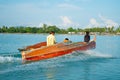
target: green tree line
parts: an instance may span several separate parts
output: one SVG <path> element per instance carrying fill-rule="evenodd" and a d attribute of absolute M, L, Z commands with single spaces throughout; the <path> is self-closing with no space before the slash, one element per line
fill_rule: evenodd
<path fill-rule="evenodd" d="M 119 27 L 115 29 L 114 26 L 110 28 L 109 26 L 109 28 L 105 27 L 100 28 L 102 27 L 85 28 L 86 29 L 76 28 L 70 27 L 66 29 L 61 29 L 54 25 L 53 26 L 49 26 L 45 24 L 41 27 L 33 27 L 19 26 L 13 26 L 9 27 L 5 26 L 0 27 L 0 33 L 49 33 L 51 31 L 55 31 L 56 33 L 65 34 L 69 32 L 75 32 L 75 33 L 87 31 L 94 32 L 104 33 L 102 32 L 115 33 L 120 32 L 120 25 Z"/>

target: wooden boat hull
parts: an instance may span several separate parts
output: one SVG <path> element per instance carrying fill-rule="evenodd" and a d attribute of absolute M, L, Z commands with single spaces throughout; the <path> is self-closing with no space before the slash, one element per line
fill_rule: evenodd
<path fill-rule="evenodd" d="M 77 50 L 82 51 L 83 51 L 95 48 L 96 44 L 96 42 L 94 41 L 89 42 L 91 43 L 86 44 L 83 42 L 70 43 L 66 44 L 68 43 L 59 43 L 51 46 L 43 47 L 38 48 L 33 50 L 27 51 L 22 51 L 22 59 L 25 61 L 35 61 L 47 59 L 56 57 L 61 56 L 63 55 L 72 53 L 74 51 L 79 51 Z"/>

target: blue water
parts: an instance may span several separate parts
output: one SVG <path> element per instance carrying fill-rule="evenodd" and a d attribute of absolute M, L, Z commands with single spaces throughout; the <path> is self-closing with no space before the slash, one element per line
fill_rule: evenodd
<path fill-rule="evenodd" d="M 82 52 L 74 52 L 71 54 L 55 58 L 46 60 L 40 61 L 24 64 L 22 64 L 21 56 L 19 51 L 16 49 L 40 42 L 45 41 L 46 39 L 47 34 L 0 34 L 0 80 L 120 80 L 120 36 L 97 36 L 97 42 L 96 49 L 86 51 Z M 79 41 L 83 41 L 83 36 L 81 35 L 60 35 L 56 34 L 56 38 L 57 42 L 59 42 L 63 41 L 64 38 L 68 37 L 71 41 L 75 42 Z"/>

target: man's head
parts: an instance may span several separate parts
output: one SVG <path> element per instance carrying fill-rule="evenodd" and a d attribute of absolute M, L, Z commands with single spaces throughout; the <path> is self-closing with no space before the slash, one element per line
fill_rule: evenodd
<path fill-rule="evenodd" d="M 89 33 L 89 31 L 86 31 L 87 36 Z"/>
<path fill-rule="evenodd" d="M 67 38 L 65 38 L 65 40 L 70 40 Z"/>
<path fill-rule="evenodd" d="M 56 32 L 52 31 L 49 33 L 54 35 L 55 33 Z"/>

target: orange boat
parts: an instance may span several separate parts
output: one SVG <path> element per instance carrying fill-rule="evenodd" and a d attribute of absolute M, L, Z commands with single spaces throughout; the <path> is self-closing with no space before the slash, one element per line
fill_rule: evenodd
<path fill-rule="evenodd" d="M 22 56 L 22 60 L 27 61 L 35 61 L 47 59 L 56 57 L 61 56 L 63 55 L 72 53 L 74 51 L 83 51 L 91 49 L 94 49 L 96 46 L 96 42 L 94 41 L 92 41 L 88 43 L 82 42 L 68 43 L 58 43 L 54 45 L 50 46 L 46 46 L 46 42 L 39 43 L 31 46 L 26 47 L 25 50 L 21 51 Z"/>

